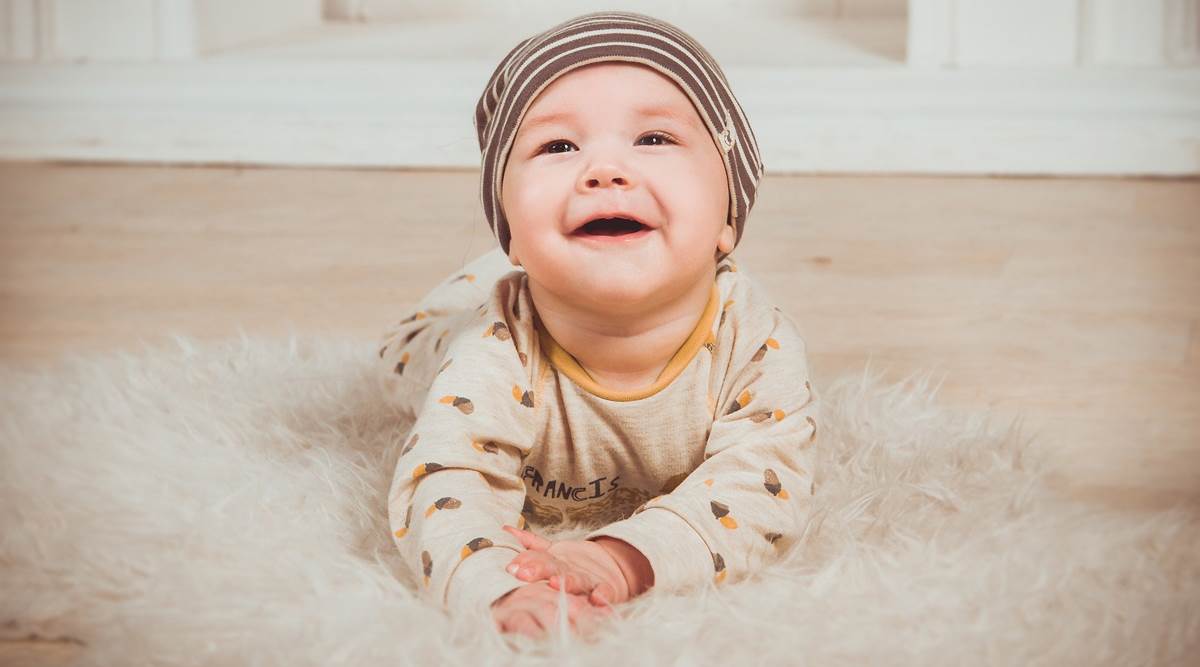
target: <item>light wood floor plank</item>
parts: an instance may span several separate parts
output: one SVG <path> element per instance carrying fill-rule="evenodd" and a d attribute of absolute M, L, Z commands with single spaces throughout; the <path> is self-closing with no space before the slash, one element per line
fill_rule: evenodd
<path fill-rule="evenodd" d="M 1159 506 L 1200 497 L 1200 180 L 1159 180 L 768 176 L 736 257 L 763 282 L 802 327 L 818 382 L 861 369 L 868 360 L 891 381 L 928 370 L 942 381 L 938 399 L 954 409 L 991 410 L 998 422 L 1024 415 L 1026 431 L 1071 463 L 1056 482 L 1069 492 L 1121 506 Z M 374 338 L 439 279 L 494 245 L 479 208 L 476 173 L 83 166 L 9 163 L 0 167 L 0 360 L 17 365 L 46 365 L 65 356 L 163 343 L 173 333 L 208 339 L 247 334 L 324 333 Z"/>

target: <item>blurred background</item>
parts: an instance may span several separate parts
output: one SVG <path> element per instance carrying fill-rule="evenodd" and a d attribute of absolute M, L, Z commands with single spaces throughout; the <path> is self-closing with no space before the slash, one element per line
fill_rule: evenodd
<path fill-rule="evenodd" d="M 870 367 L 892 379 L 931 371 L 946 406 L 1023 419 L 1027 434 L 1071 461 L 1062 487 L 1103 502 L 1164 504 L 1200 495 L 1200 0 L 696 0 L 688 2 L 309 0 L 0 0 L 0 362 L 47 367 L 73 354 L 137 350 L 176 334 L 207 339 L 239 335 L 332 334 L 372 340 L 445 275 L 493 246 L 477 194 L 479 154 L 472 122 L 475 101 L 499 59 L 521 39 L 582 12 L 618 7 L 658 15 L 692 33 L 722 64 L 757 133 L 768 174 L 737 256 L 802 326 L 818 383 Z"/>
<path fill-rule="evenodd" d="M 773 173 L 1196 174 L 1200 169 L 1197 68 L 1200 59 L 1200 2 L 1193 0 L 659 0 L 600 2 L 586 0 L 485 2 L 462 0 L 0 0 L 0 60 L 8 64 L 0 76 L 0 158 L 352 166 L 477 167 L 478 151 L 470 120 L 473 104 L 496 63 L 519 39 L 580 13 L 605 8 L 632 9 L 670 20 L 698 38 L 721 62 L 761 136 L 764 162 Z"/>

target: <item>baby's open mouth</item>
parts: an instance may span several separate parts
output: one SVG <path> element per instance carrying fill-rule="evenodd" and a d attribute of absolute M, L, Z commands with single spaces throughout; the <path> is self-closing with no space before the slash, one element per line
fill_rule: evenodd
<path fill-rule="evenodd" d="M 591 221 L 579 228 L 575 233 L 580 235 L 599 236 L 620 236 L 638 232 L 649 227 L 634 220 L 623 218 L 604 218 Z"/>

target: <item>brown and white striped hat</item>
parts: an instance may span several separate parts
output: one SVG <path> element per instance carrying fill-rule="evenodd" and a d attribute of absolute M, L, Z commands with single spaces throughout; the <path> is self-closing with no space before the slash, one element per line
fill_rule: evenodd
<path fill-rule="evenodd" d="M 690 99 L 722 154 L 730 195 L 729 220 L 739 241 L 764 169 L 753 132 L 719 65 L 701 45 L 677 27 L 655 18 L 631 12 L 599 12 L 579 16 L 521 42 L 504 57 L 492 75 L 476 107 L 475 125 L 482 154 L 481 197 L 485 214 L 504 251 L 508 252 L 511 234 L 499 200 L 505 165 L 517 131 L 530 104 L 550 82 L 574 69 L 599 62 L 620 61 L 648 66 L 672 80 Z"/>

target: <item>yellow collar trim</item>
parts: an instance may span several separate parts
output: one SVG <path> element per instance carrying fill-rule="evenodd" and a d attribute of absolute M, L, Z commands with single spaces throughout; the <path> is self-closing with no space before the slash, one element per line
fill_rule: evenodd
<path fill-rule="evenodd" d="M 652 396 L 670 384 L 687 366 L 703 346 L 708 338 L 720 304 L 719 290 L 714 282 L 708 302 L 696 326 L 653 383 L 644 389 L 626 391 L 609 389 L 599 385 L 571 354 L 561 347 L 544 327 L 538 317 L 534 319 L 542 347 L 553 365 L 584 390 L 601 398 L 614 401 L 635 401 Z"/>

